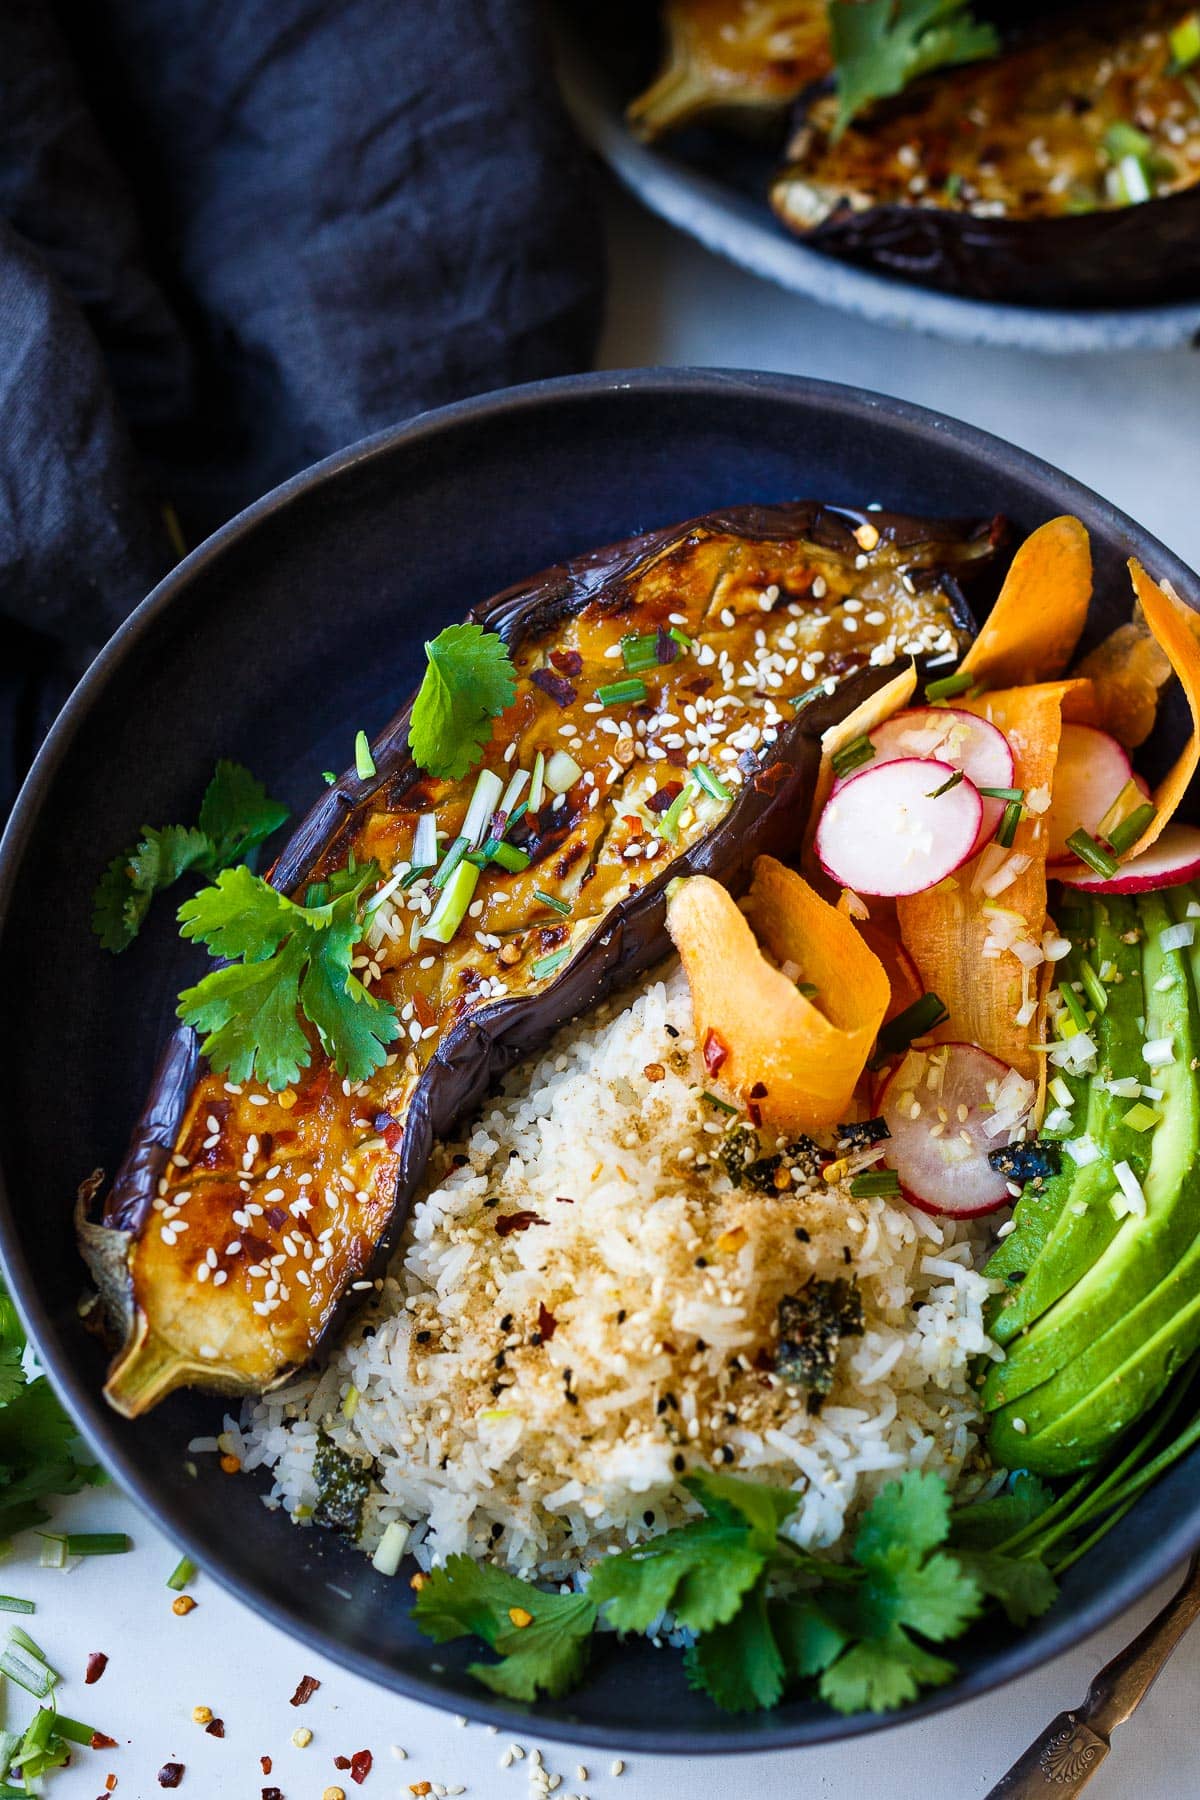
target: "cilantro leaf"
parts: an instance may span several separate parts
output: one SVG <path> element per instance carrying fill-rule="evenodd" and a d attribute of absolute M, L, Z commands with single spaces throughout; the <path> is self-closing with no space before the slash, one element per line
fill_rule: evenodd
<path fill-rule="evenodd" d="M 471 1664 L 469 1672 L 495 1692 L 529 1702 L 541 1691 L 557 1698 L 578 1683 L 586 1666 L 597 1609 L 587 1593 L 552 1594 L 490 1565 L 481 1565 L 464 1555 L 453 1555 L 440 1567 L 430 1572 L 418 1593 L 413 1612 L 414 1620 L 436 1642 L 447 1642 L 470 1634 L 481 1638 L 500 1655 L 500 1662 Z M 529 1622 L 520 1626 L 510 1614 L 519 1609 L 519 1616 L 529 1615 Z"/>
<path fill-rule="evenodd" d="M 861 111 L 874 101 L 898 95 L 912 80 L 934 69 L 995 55 L 1001 45 L 994 26 L 974 19 L 968 0 L 828 0 L 828 15 L 836 72 L 839 109 L 833 135 L 835 140 Z"/>
<path fill-rule="evenodd" d="M 982 1594 L 998 1603 L 1014 1626 L 1024 1627 L 1049 1609 L 1056 1599 L 1058 1590 L 1054 1576 L 1039 1558 L 1030 1556 L 1005 1556 L 994 1552 L 957 1550 L 952 1553 L 966 1576 L 973 1580 Z"/>
<path fill-rule="evenodd" d="M 48 1514 L 43 1503 L 48 1496 L 73 1493 L 85 1484 L 101 1480 L 100 1470 L 86 1460 L 74 1424 L 60 1406 L 45 1377 L 27 1378 L 23 1363 L 25 1340 L 15 1308 L 0 1284 L 0 1539 L 44 1521 Z"/>
<path fill-rule="evenodd" d="M 784 1659 L 774 1635 L 762 1581 L 753 1588 L 733 1618 L 698 1637 L 685 1653 L 685 1671 L 690 1685 L 708 1694 L 724 1711 L 741 1712 L 774 1706 L 782 1695 L 786 1672 Z"/>
<path fill-rule="evenodd" d="M 931 1473 L 908 1471 L 898 1480 L 886 1483 L 862 1518 L 853 1549 L 855 1560 L 868 1569 L 898 1544 L 919 1555 L 944 1543 L 949 1531 L 950 1513 L 947 1490 L 943 1480 Z"/>
<path fill-rule="evenodd" d="M 251 854 L 288 816 L 286 807 L 268 798 L 261 784 L 240 764 L 221 760 L 203 798 L 198 826 L 169 825 L 161 828 L 144 826 L 137 845 L 110 861 L 94 892 L 92 926 L 103 947 L 116 954 L 126 949 L 139 932 L 155 895 L 171 886 L 190 869 L 210 876 Z"/>
<path fill-rule="evenodd" d="M 210 840 L 211 856 L 210 873 L 242 861 L 287 820 L 289 810 L 280 803 L 269 798 L 263 785 L 241 764 L 223 758 L 218 764 L 202 800 L 198 822 L 199 830 Z"/>
<path fill-rule="evenodd" d="M 891 1711 L 914 1699 L 922 1686 L 944 1685 L 956 1674 L 954 1664 L 923 1649 L 899 1627 L 886 1638 L 871 1639 L 855 1644 L 825 1670 L 818 1685 L 821 1697 L 839 1713 L 852 1713 L 862 1710 Z"/>
<path fill-rule="evenodd" d="M 726 1524 L 745 1523 L 763 1535 L 772 1546 L 779 1529 L 799 1505 L 800 1495 L 793 1491 L 720 1471 L 696 1470 L 685 1478 L 683 1484 L 694 1494 L 710 1517 Z"/>
<path fill-rule="evenodd" d="M 764 1545 L 755 1543 L 745 1523 L 730 1525 L 711 1518 L 661 1534 L 638 1547 L 598 1561 L 588 1591 L 597 1607 L 605 1608 L 607 1619 L 621 1631 L 647 1631 L 664 1611 L 671 1610 L 680 1624 L 701 1634 L 733 1619 L 749 1589 L 756 1583 L 773 1548 L 773 1537 Z"/>
<path fill-rule="evenodd" d="M 1005 1490 L 988 1500 L 976 1502 L 955 1510 L 951 1522 L 952 1545 L 983 1550 L 995 1549 L 1037 1519 L 1054 1501 L 1054 1492 L 1048 1485 L 1027 1472 L 1018 1472 L 1010 1481 Z"/>
<path fill-rule="evenodd" d="M 899 1543 L 872 1561 L 867 1580 L 853 1597 L 863 1636 L 886 1636 L 894 1625 L 907 1625 L 933 1641 L 943 1641 L 958 1635 L 981 1611 L 980 1588 L 954 1557 L 941 1552 L 923 1559 L 913 1550 Z"/>
<path fill-rule="evenodd" d="M 769 1611 L 774 1636 L 785 1662 L 789 1676 L 799 1679 L 814 1677 L 830 1665 L 849 1641 L 847 1635 L 815 1602 L 800 1599 L 789 1602 L 772 1602 Z"/>
<path fill-rule="evenodd" d="M 205 942 L 212 954 L 233 960 L 179 995 L 178 1017 L 202 1034 L 201 1052 L 216 1070 L 228 1072 L 236 1082 L 257 1077 L 275 1092 L 291 1084 L 311 1061 L 311 1045 L 300 1018 L 307 1019 L 338 1073 L 356 1082 L 382 1065 L 399 1028 L 395 1011 L 372 996 L 350 969 L 353 946 L 362 932 L 357 909 L 363 890 L 378 872 L 370 863 L 338 883 L 336 897 L 316 906 L 299 906 L 242 865 L 225 871 L 178 910 L 182 936 Z"/>
<path fill-rule="evenodd" d="M 491 736 L 490 721 L 511 704 L 515 696 L 515 672 L 504 640 L 473 623 L 450 626 L 425 645 L 427 668 L 411 714 L 409 744 L 414 760 L 431 774 L 454 780 L 466 775 Z"/>

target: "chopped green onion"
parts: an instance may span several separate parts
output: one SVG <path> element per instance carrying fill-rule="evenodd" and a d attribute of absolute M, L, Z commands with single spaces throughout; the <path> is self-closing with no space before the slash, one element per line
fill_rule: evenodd
<path fill-rule="evenodd" d="M 643 635 L 628 635 L 622 638 L 620 644 L 623 663 L 626 670 L 632 673 L 658 666 L 658 633 Z"/>
<path fill-rule="evenodd" d="M 55 1713 L 53 1729 L 55 1735 L 77 1744 L 89 1746 L 97 1733 L 95 1728 L 81 1721 L 76 1720 L 60 1713 Z"/>
<path fill-rule="evenodd" d="M 8 1773 L 12 1757 L 17 1751 L 21 1742 L 19 1734 L 0 1728 L 0 1800 L 7 1795 L 18 1795 L 21 1800 L 28 1800 L 24 1792 L 3 1785 L 4 1778 Z"/>
<path fill-rule="evenodd" d="M 1110 879 L 1117 874 L 1119 866 L 1117 860 L 1106 852 L 1086 830 L 1079 828 L 1067 837 L 1066 844 L 1079 860 L 1103 878 Z"/>
<path fill-rule="evenodd" d="M 48 1666 L 46 1657 L 40 1646 L 21 1628 L 15 1625 L 9 1628 L 8 1641 L 44 1664 Z"/>
<path fill-rule="evenodd" d="M 479 870 L 470 862 L 460 860 L 442 891 L 440 899 L 431 916 L 420 928 L 420 936 L 445 945 L 451 941 L 462 922 L 472 901 L 479 877 Z"/>
<path fill-rule="evenodd" d="M 41 1540 L 41 1548 L 39 1556 L 39 1565 L 44 1568 L 53 1569 L 62 1569 L 66 1567 L 67 1559 L 66 1536 L 62 1534 L 42 1532 L 38 1534 Z"/>
<path fill-rule="evenodd" d="M 166 1585 L 173 1591 L 179 1592 L 184 1590 L 194 1578 L 198 1571 L 196 1563 L 185 1555 L 180 1560 L 168 1578 Z"/>
<path fill-rule="evenodd" d="M 531 973 L 535 979 L 546 979 L 557 973 L 567 959 L 570 953 L 570 946 L 564 946 L 563 948 L 534 962 L 531 968 Z"/>
<path fill-rule="evenodd" d="M 695 641 L 685 633 L 677 626 L 671 626 L 667 633 L 684 652 L 692 650 L 695 646 Z"/>
<path fill-rule="evenodd" d="M 408 890 L 419 881 L 427 879 L 429 875 L 429 870 L 425 868 L 417 868 L 413 867 L 403 877 L 400 885 L 403 890 Z"/>
<path fill-rule="evenodd" d="M 832 754 L 831 761 L 834 772 L 838 777 L 843 777 L 873 759 L 876 753 L 875 748 L 868 736 L 861 735 Z"/>
<path fill-rule="evenodd" d="M 1004 788 L 980 787 L 978 791 L 982 797 L 992 798 L 1009 802 L 1024 802 L 1024 790 L 1020 788 Z"/>
<path fill-rule="evenodd" d="M 357 1410 L 360 1395 L 356 1386 L 351 1384 L 343 1397 L 341 1408 L 342 1414 L 347 1421 L 352 1420 Z"/>
<path fill-rule="evenodd" d="M 1140 1133 L 1150 1129 L 1161 1121 L 1162 1114 L 1139 1100 L 1123 1117 L 1123 1123 L 1131 1129 Z"/>
<path fill-rule="evenodd" d="M 1140 158 L 1131 154 L 1122 158 L 1117 166 L 1117 184 L 1119 197 L 1125 205 L 1143 204 L 1153 197 L 1153 189 L 1147 164 Z"/>
<path fill-rule="evenodd" d="M 372 1566 L 381 1574 L 391 1577 L 397 1573 L 406 1548 L 411 1528 L 406 1522 L 398 1520 L 388 1524 L 372 1557 Z"/>
<path fill-rule="evenodd" d="M 331 770 L 324 770 L 322 773 L 322 779 L 328 785 L 334 785 L 338 778 L 335 772 Z"/>
<path fill-rule="evenodd" d="M 878 1034 L 876 1061 L 905 1052 L 914 1040 L 925 1035 L 948 1018 L 948 1010 L 939 996 L 931 991 L 924 994 L 883 1027 Z"/>
<path fill-rule="evenodd" d="M 415 832 L 411 856 L 412 869 L 417 872 L 435 867 L 437 861 L 437 833 L 435 816 L 431 811 L 420 815 Z"/>
<path fill-rule="evenodd" d="M 898 1174 L 893 1169 L 863 1171 L 853 1176 L 849 1184 L 851 1195 L 855 1197 L 898 1197 L 902 1191 Z"/>
<path fill-rule="evenodd" d="M 1021 800 L 1011 800 L 1006 803 L 994 840 L 1003 848 L 1011 848 L 1014 842 L 1016 831 L 1022 818 L 1023 806 Z"/>
<path fill-rule="evenodd" d="M 544 797 L 544 783 L 545 757 L 543 752 L 539 751 L 536 756 L 532 773 L 530 790 L 528 798 L 528 811 L 534 814 L 540 810 Z"/>
<path fill-rule="evenodd" d="M 392 875 L 382 888 L 378 890 L 369 897 L 363 907 L 363 919 L 367 919 L 389 900 L 394 892 L 401 887 L 404 878 L 402 874 L 398 873 Z"/>
<path fill-rule="evenodd" d="M 46 1697 L 56 1685 L 56 1674 L 45 1663 L 25 1656 L 10 1645 L 0 1656 L 0 1672 L 6 1675 L 20 1687 L 39 1699 Z"/>
<path fill-rule="evenodd" d="M 1134 811 L 1145 803 L 1146 796 L 1135 780 L 1130 779 L 1123 786 L 1112 803 L 1096 825 L 1095 834 L 1099 841 L 1106 842 L 1110 840 L 1112 830 Z"/>
<path fill-rule="evenodd" d="M 34 1602 L 14 1596 L 0 1596 L 0 1611 L 21 1614 L 33 1614 L 36 1610 Z"/>
<path fill-rule="evenodd" d="M 964 780 L 964 772 L 956 769 L 947 780 L 925 797 L 933 798 L 940 797 L 958 786 Z"/>
<path fill-rule="evenodd" d="M 796 983 L 797 992 L 802 996 L 811 1000 L 817 996 L 819 992 L 819 988 L 816 984 L 801 981 Z"/>
<path fill-rule="evenodd" d="M 514 845 L 500 841 L 490 855 L 492 860 L 510 873 L 518 873 L 529 867 L 531 859 L 528 853 Z"/>
<path fill-rule="evenodd" d="M 927 701 L 932 703 L 951 698 L 969 690 L 974 683 L 975 677 L 969 672 L 961 670 L 947 676 L 925 684 L 925 696 Z"/>
<path fill-rule="evenodd" d="M 702 789 L 713 798 L 723 802 L 731 800 L 733 796 L 731 792 L 712 770 L 701 762 L 693 766 L 691 773 Z"/>
<path fill-rule="evenodd" d="M 618 705 L 644 702 L 647 697 L 646 685 L 639 677 L 600 686 L 596 690 L 596 697 L 603 706 Z"/>
<path fill-rule="evenodd" d="M 466 816 L 460 828 L 460 835 L 466 839 L 470 849 L 476 849 L 483 841 L 490 821 L 503 792 L 503 783 L 494 772 L 483 768 L 478 776 Z"/>
<path fill-rule="evenodd" d="M 453 842 L 431 880 L 430 885 L 433 891 L 440 892 L 452 878 L 470 847 L 469 839 L 461 834 Z"/>
<path fill-rule="evenodd" d="M 1108 834 L 1108 842 L 1114 852 L 1122 855 L 1135 844 L 1156 817 L 1156 809 L 1151 803 L 1147 802 L 1139 806 L 1123 820 L 1114 826 Z"/>
<path fill-rule="evenodd" d="M 719 1111 L 727 1115 L 736 1115 L 739 1111 L 738 1107 L 727 1102 L 718 1096 L 709 1091 L 702 1091 L 701 1098 L 710 1105 Z"/>
<path fill-rule="evenodd" d="M 1200 59 L 1200 14 L 1192 13 L 1169 32 L 1169 42 L 1172 58 L 1171 73 L 1178 73 Z"/>
<path fill-rule="evenodd" d="M 509 819 L 507 829 L 511 831 L 526 814 L 529 809 L 528 801 L 521 801 L 515 806 Z"/>
<path fill-rule="evenodd" d="M 1149 138 L 1137 128 L 1125 121 L 1114 121 L 1104 134 L 1103 146 L 1108 156 L 1115 164 L 1128 156 L 1143 162 L 1153 154 L 1153 147 Z"/>
<path fill-rule="evenodd" d="M 126 1554 L 131 1548 L 130 1538 L 123 1532 L 69 1534 L 66 1540 L 68 1555 L 83 1557 L 101 1555 Z"/>
<path fill-rule="evenodd" d="M 1108 994 L 1095 969 L 1088 959 L 1083 958 L 1080 967 L 1080 977 L 1082 985 L 1097 1015 L 1104 1013 L 1108 1005 Z"/>
<path fill-rule="evenodd" d="M 697 785 L 690 777 L 666 811 L 657 817 L 657 832 L 669 844 L 677 841 L 680 823 L 683 814 L 690 806 L 696 797 L 698 790 Z"/>
<path fill-rule="evenodd" d="M 52 1707 L 39 1708 L 26 1730 L 21 1743 L 19 1755 L 13 1758 L 13 1763 L 23 1766 L 44 1751 L 49 1744 L 57 1715 Z"/>
<path fill-rule="evenodd" d="M 497 815 L 498 819 L 511 823 L 510 816 L 521 797 L 530 778 L 528 770 L 517 769 L 512 775 L 504 792 Z"/>
<path fill-rule="evenodd" d="M 791 698 L 790 703 L 797 712 L 825 694 L 826 690 L 823 681 Z"/>
<path fill-rule="evenodd" d="M 355 766 L 358 777 L 364 780 L 371 778 L 376 774 L 376 766 L 371 751 L 366 731 L 358 730 L 355 740 Z"/>
<path fill-rule="evenodd" d="M 534 888 L 534 896 L 543 903 L 562 914 L 567 915 L 573 910 L 569 903 L 538 888 Z"/>
<path fill-rule="evenodd" d="M 566 793 L 580 778 L 583 772 L 578 762 L 564 750 L 555 750 L 546 762 L 544 778 L 546 789 L 555 795 Z"/>
<path fill-rule="evenodd" d="M 1076 1029 L 1081 1032 L 1087 1032 L 1091 1022 L 1088 1018 L 1083 1005 L 1073 986 L 1068 983 L 1064 983 L 1059 986 L 1058 991 Z"/>

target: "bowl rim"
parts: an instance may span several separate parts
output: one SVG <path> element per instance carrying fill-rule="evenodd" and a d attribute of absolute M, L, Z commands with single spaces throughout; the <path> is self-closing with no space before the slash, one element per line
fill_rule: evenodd
<path fill-rule="evenodd" d="M 704 1755 L 744 1754 L 837 1741 L 915 1721 L 990 1692 L 1091 1637 L 1160 1582 L 1200 1544 L 1200 1507 L 1149 1546 L 1136 1571 L 1123 1569 L 1072 1616 L 1040 1637 L 1031 1656 L 1027 1639 L 1019 1638 L 947 1689 L 934 1689 L 897 1713 L 818 1717 L 799 1721 L 769 1715 L 754 1727 L 731 1721 L 709 1736 L 664 1725 L 609 1727 L 494 1701 L 480 1688 L 478 1699 L 381 1664 L 268 1596 L 248 1591 L 209 1544 L 200 1542 L 141 1474 L 135 1457 L 119 1440 L 101 1394 L 70 1367 L 18 1236 L 15 1210 L 0 1166 L 0 1266 L 38 1359 L 90 1448 L 121 1490 L 222 1587 L 262 1618 L 350 1672 L 414 1700 L 511 1729 L 517 1723 L 549 1740 L 641 1753 Z M 465 425 L 621 395 L 698 396 L 715 402 L 738 391 L 788 402 L 820 403 L 864 424 L 881 419 L 927 434 L 1052 494 L 1070 509 L 1076 502 L 1132 549 L 1151 554 L 1155 569 L 1200 603 L 1200 579 L 1177 557 L 1116 507 L 1043 460 L 983 430 L 906 401 L 810 377 L 714 368 L 645 368 L 560 377 L 495 391 L 420 413 L 402 424 L 384 429 L 300 471 L 227 522 L 176 565 L 127 616 L 77 683 L 38 751 L 0 840 L 0 933 L 7 917 L 8 899 L 45 793 L 89 710 L 121 663 L 196 576 L 268 520 L 362 464 L 385 458 L 400 444 L 410 445 Z"/>

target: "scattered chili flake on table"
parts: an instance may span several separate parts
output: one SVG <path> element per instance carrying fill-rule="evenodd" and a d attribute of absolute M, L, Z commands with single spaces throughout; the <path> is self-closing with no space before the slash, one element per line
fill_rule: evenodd
<path fill-rule="evenodd" d="M 157 1779 L 159 1786 L 165 1789 L 173 1789 L 180 1786 L 184 1773 L 185 1766 L 179 1763 L 170 1762 L 163 1765 L 158 1772 Z"/>
<path fill-rule="evenodd" d="M 89 1747 L 94 1750 L 105 1748 L 116 1748 L 116 1739 L 96 1730 L 91 1736 Z"/>
<path fill-rule="evenodd" d="M 309 1675 L 303 1675 L 290 1700 L 290 1704 L 295 1707 L 306 1704 L 321 1685 L 319 1680 Z"/>
<path fill-rule="evenodd" d="M 365 1749 L 354 1754 L 351 1760 L 351 1778 L 357 1784 L 362 1784 L 371 1770 L 373 1763 L 372 1753 Z"/>
<path fill-rule="evenodd" d="M 225 1735 L 224 1720 L 218 1717 L 213 1719 L 205 1725 L 205 1730 L 207 1734 L 219 1739 L 223 1739 Z"/>
<path fill-rule="evenodd" d="M 272 1786 L 261 1788 L 261 1800 L 285 1800 L 280 1788 Z"/>
<path fill-rule="evenodd" d="M 260 1756 L 260 1764 L 262 1775 L 269 1776 L 272 1772 L 273 1764 L 270 1756 Z"/>
<path fill-rule="evenodd" d="M 101 1678 L 107 1666 L 108 1658 L 104 1653 L 97 1652 L 89 1654 L 86 1665 L 85 1680 L 85 1685 L 92 1685 Z"/>

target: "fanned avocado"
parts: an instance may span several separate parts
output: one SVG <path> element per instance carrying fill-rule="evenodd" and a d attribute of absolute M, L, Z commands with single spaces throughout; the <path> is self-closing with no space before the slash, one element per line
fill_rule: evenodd
<path fill-rule="evenodd" d="M 1080 1166 L 1067 1150 L 1060 1174 L 1051 1179 L 1040 1194 L 1030 1192 L 1018 1203 L 1015 1229 L 989 1264 L 988 1274 L 1005 1279 L 1011 1286 L 988 1326 L 995 1341 L 1007 1346 L 1070 1289 L 1117 1233 L 1119 1222 L 1108 1202 L 1117 1185 L 1113 1171 L 1116 1161 L 1127 1160 L 1140 1179 L 1150 1150 L 1145 1136 L 1122 1125 L 1132 1101 L 1113 1095 L 1105 1083 L 1109 1077 L 1145 1074 L 1140 1052 L 1145 1008 L 1142 974 L 1142 925 L 1134 903 L 1115 896 L 1083 901 L 1061 913 L 1059 922 L 1074 944 L 1058 982 L 1078 984 L 1085 959 L 1102 976 L 1107 1005 L 1093 1025 L 1098 1079 L 1059 1071 L 1073 1095 L 1071 1138 L 1091 1142 L 1101 1153 L 1096 1161 Z"/>
<path fill-rule="evenodd" d="M 1139 902 L 1146 1007 L 1144 1029 L 1118 1045 L 1122 1060 L 1100 1068 L 1091 1083 L 1133 1073 L 1161 1090 L 1160 1121 L 1150 1133 L 1132 1134 L 1125 1124 L 1119 1131 L 1150 1140 L 1141 1183 L 1145 1203 L 1118 1220 L 1111 1200 L 1121 1194 L 1113 1175 L 1113 1196 L 1092 1200 L 1089 1210 L 1110 1215 L 1116 1229 L 1096 1225 L 1097 1252 L 1050 1308 L 1010 1343 L 1007 1360 L 988 1373 L 983 1404 L 994 1413 L 989 1442 L 995 1459 L 1046 1474 L 1068 1474 L 1097 1461 L 1111 1442 L 1155 1400 L 1178 1367 L 1200 1346 L 1200 1092 L 1195 1077 L 1200 1036 L 1200 945 L 1163 947 L 1163 932 L 1187 920 L 1194 890 L 1145 895 Z M 1150 1071 L 1141 1055 L 1145 1044 L 1155 1038 L 1171 1040 L 1172 1058 Z M 1090 1168 L 1125 1163 L 1121 1145 L 1104 1144 L 1109 1155 Z M 1042 1255 L 1062 1254 L 1052 1232 Z"/>

